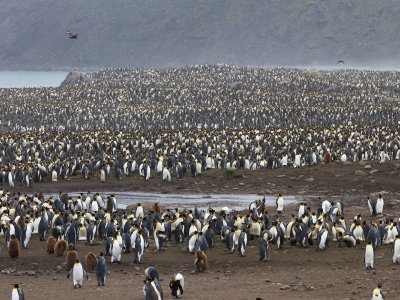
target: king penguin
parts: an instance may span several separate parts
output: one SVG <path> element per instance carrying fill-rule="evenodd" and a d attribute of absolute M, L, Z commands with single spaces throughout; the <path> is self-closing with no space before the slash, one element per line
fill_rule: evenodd
<path fill-rule="evenodd" d="M 98 286 L 104 286 L 107 274 L 107 267 L 105 259 L 103 253 L 100 253 L 100 255 L 98 258 L 97 264 L 95 270 L 96 275 L 97 279 Z"/>
<path fill-rule="evenodd" d="M 380 283 L 378 283 L 377 289 L 376 287 L 373 291 L 371 300 L 383 300 L 384 298 L 384 297 L 381 290 L 382 284 Z"/>
<path fill-rule="evenodd" d="M 374 267 L 374 249 L 371 241 L 369 241 L 366 246 L 365 253 L 364 262 L 365 260 L 365 265 L 367 270 L 372 270 Z"/>
<path fill-rule="evenodd" d="M 171 295 L 177 297 L 175 298 L 179 298 L 183 293 L 184 287 L 184 278 L 182 274 L 178 273 L 177 273 L 172 279 L 169 285 L 169 286 L 171 290 Z"/>
<path fill-rule="evenodd" d="M 22 300 L 26 299 L 24 297 L 24 293 L 22 289 L 22 288 L 19 287 L 19 284 L 15 284 L 13 290 L 12 288 L 12 293 L 11 297 L 13 297 L 10 299 L 15 300 Z"/>
<path fill-rule="evenodd" d="M 140 264 L 141 262 L 141 258 L 144 252 L 144 240 L 142 235 L 141 230 L 139 230 L 136 236 L 134 252 L 134 263 L 136 263 Z"/>
<path fill-rule="evenodd" d="M 68 279 L 70 276 L 72 272 L 73 276 L 73 280 L 74 288 L 81 288 L 83 283 L 84 276 L 86 276 L 87 281 L 88 280 L 88 276 L 82 265 L 79 260 L 80 259 L 77 259 L 73 267 L 68 274 L 67 277 Z"/>
<path fill-rule="evenodd" d="M 395 240 L 393 244 L 393 250 L 392 248 L 393 256 L 393 263 L 395 263 L 400 264 L 400 236 L 398 235 L 397 235 Z"/>

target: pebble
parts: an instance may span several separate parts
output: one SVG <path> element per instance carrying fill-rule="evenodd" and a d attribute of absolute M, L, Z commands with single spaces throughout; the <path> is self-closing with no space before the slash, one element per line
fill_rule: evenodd
<path fill-rule="evenodd" d="M 36 272 L 34 271 L 28 271 L 27 274 L 29 276 L 36 276 Z"/>
<path fill-rule="evenodd" d="M 365 167 L 363 168 L 368 170 L 372 168 L 372 166 L 368 164 L 364 166 Z"/>
<path fill-rule="evenodd" d="M 314 180 L 315 179 L 311 177 L 304 180 L 307 182 L 313 182 Z"/>
<path fill-rule="evenodd" d="M 286 290 L 290 289 L 290 286 L 288 285 L 284 285 L 280 287 L 280 290 Z"/>
<path fill-rule="evenodd" d="M 350 284 L 354 281 L 350 278 L 346 278 L 345 281 L 345 283 Z"/>

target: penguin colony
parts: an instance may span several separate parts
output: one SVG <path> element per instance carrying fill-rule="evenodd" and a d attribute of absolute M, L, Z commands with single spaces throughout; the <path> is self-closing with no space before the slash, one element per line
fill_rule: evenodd
<path fill-rule="evenodd" d="M 146 69 L 113 69 L 85 75 L 82 82 L 57 88 L 23 89 L 0 89 L 0 107 L 3 113 L 0 125 L 0 182 L 11 187 L 21 184 L 30 186 L 39 181 L 59 182 L 73 176 L 79 176 L 83 180 L 95 176 L 100 181 L 106 181 L 110 175 L 120 179 L 136 172 L 148 180 L 158 174 L 166 182 L 188 175 L 197 176 L 209 169 L 251 169 L 309 166 L 339 161 L 377 160 L 381 162 L 400 159 L 399 131 L 400 109 L 397 99 L 400 83 L 400 73 L 349 70 L 313 72 L 297 69 L 277 69 L 202 65 L 183 68 L 162 70 Z"/>
<path fill-rule="evenodd" d="M 134 210 L 117 210 L 117 201 L 113 195 L 113 203 L 104 201 L 100 193 L 84 194 L 80 200 L 72 199 L 62 192 L 55 200 L 51 197 L 45 199 L 42 194 L 33 196 L 12 194 L 7 191 L 2 191 L 2 205 L 0 209 L 1 229 L 0 233 L 4 238 L 9 250 L 8 255 L 13 258 L 23 255 L 19 246 L 30 226 L 33 235 L 40 240 L 44 236 L 46 240 L 45 247 L 48 253 L 59 256 L 66 256 L 68 276 L 73 275 L 73 288 L 82 288 L 87 272 L 95 272 L 98 286 L 105 285 L 107 270 L 106 256 L 110 257 L 110 263 L 121 263 L 121 255 L 129 255 L 135 264 L 143 263 L 143 253 L 152 243 L 157 251 L 169 251 L 163 245 L 167 241 L 186 245 L 186 252 L 194 255 L 193 269 L 199 273 L 208 270 L 208 255 L 212 256 L 212 249 L 216 242 L 225 244 L 226 252 L 235 253 L 239 258 L 246 255 L 248 244 L 259 245 L 259 261 L 267 262 L 270 247 L 284 248 L 288 244 L 303 248 L 313 247 L 318 251 L 326 251 L 337 243 L 338 247 L 361 247 L 360 244 L 365 244 L 364 264 L 367 270 L 377 267 L 374 261 L 375 255 L 381 245 L 392 244 L 393 256 L 389 259 L 394 263 L 400 263 L 400 225 L 395 218 L 390 218 L 383 214 L 384 206 L 383 196 L 379 195 L 376 200 L 367 198 L 364 204 L 369 207 L 371 216 L 375 220 L 367 223 L 360 214 L 350 219 L 346 218 L 344 204 L 340 201 L 331 202 L 320 198 L 318 204 L 314 209 L 303 202 L 299 202 L 298 213 L 287 220 L 282 219 L 282 214 L 270 215 L 265 206 L 265 199 L 257 200 L 250 203 L 248 209 L 241 212 L 224 207 L 218 212 L 211 208 L 203 210 L 196 207 L 192 210 L 162 209 L 158 202 L 147 212 L 139 202 Z M 157 270 L 153 267 L 146 269 L 143 292 L 150 299 L 163 299 L 161 286 Z M 98 256 L 91 252 L 87 252 L 83 266 L 74 248 L 77 243 L 84 243 L 89 247 L 93 240 L 105 240 L 105 252 Z M 170 282 L 171 294 L 178 298 L 184 294 L 184 278 L 178 272 Z M 281 212 L 283 207 L 283 195 L 279 194 L 277 212 Z M 79 240 L 80 230 L 84 230 L 87 236 L 87 240 Z M 40 236 L 41 225 L 46 219 L 44 231 Z M 29 243 L 25 242 L 25 247 L 29 249 Z"/>

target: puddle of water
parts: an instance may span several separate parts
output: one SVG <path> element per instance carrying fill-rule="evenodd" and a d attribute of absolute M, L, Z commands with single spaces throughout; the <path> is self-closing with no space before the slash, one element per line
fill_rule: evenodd
<path fill-rule="evenodd" d="M 124 209 L 129 205 L 134 205 L 138 203 L 153 205 L 156 201 L 164 208 L 194 208 L 195 205 L 202 209 L 206 209 L 210 206 L 217 210 L 225 206 L 237 210 L 247 209 L 251 202 L 258 199 L 262 199 L 262 196 L 253 194 L 242 195 L 216 194 L 166 194 L 154 193 L 132 192 L 102 192 L 101 194 L 104 200 L 109 195 L 113 194 L 116 196 L 118 208 Z M 298 202 L 299 198 L 292 196 L 284 196 L 285 204 L 289 204 Z M 266 206 L 275 206 L 276 196 L 266 196 Z M 80 192 L 67 193 L 74 198 L 78 196 Z"/>

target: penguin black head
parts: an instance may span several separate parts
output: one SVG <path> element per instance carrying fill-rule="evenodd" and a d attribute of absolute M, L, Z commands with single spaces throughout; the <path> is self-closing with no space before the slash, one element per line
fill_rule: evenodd
<path fill-rule="evenodd" d="M 378 288 L 381 288 L 382 287 L 382 283 L 378 283 Z"/>

